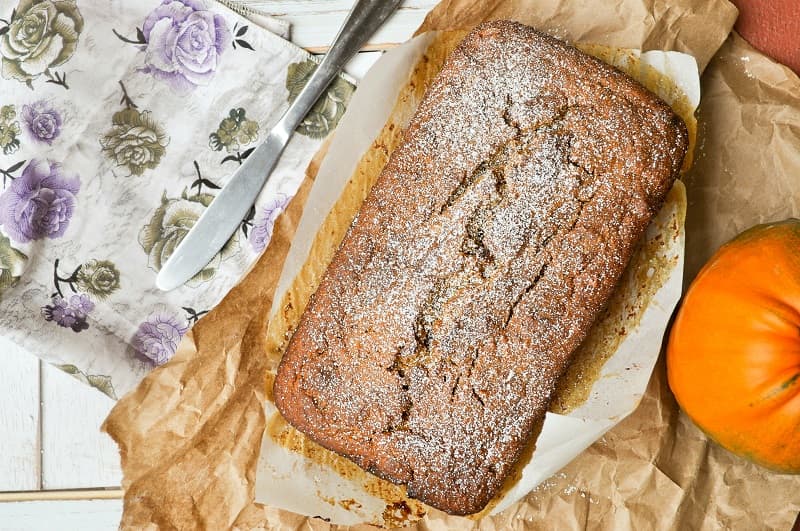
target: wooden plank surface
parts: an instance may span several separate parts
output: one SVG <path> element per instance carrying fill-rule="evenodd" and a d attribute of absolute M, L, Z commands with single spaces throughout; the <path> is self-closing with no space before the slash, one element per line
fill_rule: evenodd
<path fill-rule="evenodd" d="M 43 362 L 42 369 L 42 489 L 53 489 L 108 487 L 121 485 L 121 473 L 117 447 L 108 435 L 100 432 L 99 427 L 114 404 L 113 400 L 57 368 Z"/>
<path fill-rule="evenodd" d="M 122 499 L 113 500 L 55 501 L 38 501 L 7 503 L 0 503 L 0 531 L 108 531 L 118 529 L 122 511 Z"/>
<path fill-rule="evenodd" d="M 0 490 L 36 490 L 41 488 L 39 432 L 40 410 L 39 381 L 39 360 L 0 336 Z"/>
<path fill-rule="evenodd" d="M 316 52 L 324 51 L 334 38 L 346 15 L 353 4 L 353 0 L 297 0 L 291 1 L 269 0 L 249 0 L 247 3 L 274 17 L 288 21 L 291 25 L 291 40 L 298 45 Z M 430 9 L 436 4 L 438 0 L 406 0 L 389 20 L 369 40 L 367 49 L 378 49 L 393 46 L 407 40 L 422 22 Z"/>

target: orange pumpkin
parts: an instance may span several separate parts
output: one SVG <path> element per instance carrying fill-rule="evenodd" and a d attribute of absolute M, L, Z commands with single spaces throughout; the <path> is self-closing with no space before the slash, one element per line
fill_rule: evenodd
<path fill-rule="evenodd" d="M 681 407 L 698 426 L 723 447 L 766 467 L 783 472 L 800 473 L 800 220 L 791 219 L 783 222 L 756 226 L 746 231 L 722 247 L 705 266 L 689 288 L 673 325 L 667 351 L 667 361 L 669 384 Z"/>

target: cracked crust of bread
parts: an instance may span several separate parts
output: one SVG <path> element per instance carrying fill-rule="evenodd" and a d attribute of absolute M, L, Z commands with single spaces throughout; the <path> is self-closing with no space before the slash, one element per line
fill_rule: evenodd
<path fill-rule="evenodd" d="M 276 375 L 274 394 L 277 407 L 292 425 L 326 448 L 341 454 L 378 476 L 406 486 L 410 496 L 454 515 L 478 513 L 497 493 L 544 416 L 560 375 L 608 300 L 638 241 L 678 175 L 688 142 L 684 125 L 663 102 L 625 75 L 559 41 L 520 24 L 498 20 L 478 26 L 455 50 L 429 88 L 406 132 L 347 233 L 291 339 Z"/>

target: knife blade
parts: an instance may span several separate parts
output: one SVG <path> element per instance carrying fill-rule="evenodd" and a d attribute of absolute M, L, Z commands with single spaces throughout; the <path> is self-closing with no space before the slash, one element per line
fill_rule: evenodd
<path fill-rule="evenodd" d="M 157 275 L 156 286 L 163 291 L 169 291 L 182 285 L 203 269 L 223 247 L 245 217 L 278 161 L 293 132 L 346 63 L 395 10 L 401 0 L 358 0 L 347 16 L 328 52 L 309 80 L 278 122 L 271 130 L 264 142 L 255 149 L 224 186 L 170 256 Z"/>

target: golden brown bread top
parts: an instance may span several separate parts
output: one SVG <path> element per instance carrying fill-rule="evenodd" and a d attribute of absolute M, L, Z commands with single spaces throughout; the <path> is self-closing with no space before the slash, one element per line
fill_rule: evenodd
<path fill-rule="evenodd" d="M 677 175 L 687 144 L 685 127 L 669 108 L 630 78 L 556 40 L 513 22 L 490 22 L 475 29 L 453 53 L 427 93 L 406 132 L 341 245 L 292 338 L 280 366 L 274 389 L 276 404 L 289 422 L 324 446 L 342 454 L 379 476 L 407 485 L 410 495 L 453 514 L 477 513 L 499 489 L 546 410 L 557 379 L 608 298 L 635 245 Z"/>

